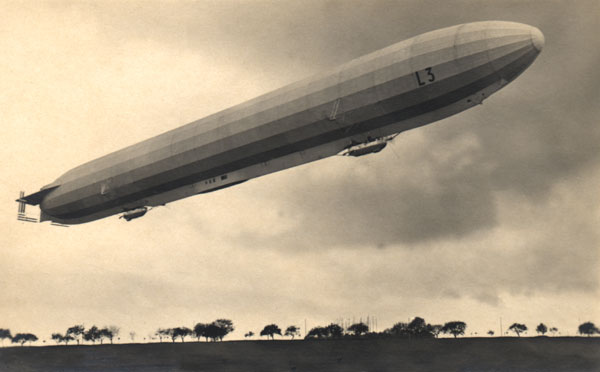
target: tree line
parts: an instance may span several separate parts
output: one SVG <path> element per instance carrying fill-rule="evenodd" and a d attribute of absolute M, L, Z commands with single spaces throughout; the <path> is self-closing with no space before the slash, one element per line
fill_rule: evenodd
<path fill-rule="evenodd" d="M 374 337 L 437 338 L 441 333 L 451 335 L 455 338 L 465 334 L 467 324 L 462 321 L 451 321 L 444 324 L 430 324 L 420 317 L 415 317 L 411 322 L 399 322 L 382 332 L 371 332 L 368 325 L 362 322 L 352 324 L 345 329 L 338 324 L 332 323 L 327 326 L 318 326 L 309 330 L 303 339 L 331 339 L 347 337 Z M 591 322 L 584 322 L 578 328 L 578 333 L 581 335 L 591 336 L 595 334 L 600 334 L 600 330 Z M 275 324 L 268 324 L 259 334 L 273 340 L 275 335 L 282 336 L 282 330 Z M 559 330 L 555 327 L 548 328 L 544 323 L 540 323 L 536 328 L 536 332 L 543 336 L 550 331 L 554 336 Z M 518 337 L 529 328 L 524 324 L 518 323 L 513 323 L 508 329 L 514 332 Z M 296 326 L 289 326 L 286 330 L 284 336 L 291 336 L 293 340 L 294 337 L 299 335 L 299 328 Z M 245 334 L 246 338 L 254 336 L 254 332 L 251 331 Z M 489 330 L 488 335 L 493 336 L 495 331 Z"/>
<path fill-rule="evenodd" d="M 457 337 L 465 334 L 467 323 L 460 321 L 451 321 L 444 324 L 428 324 L 422 317 L 417 317 L 408 323 L 399 322 L 382 332 L 371 332 L 368 325 L 362 322 L 354 323 L 345 329 L 338 324 L 332 323 L 327 326 L 318 326 L 310 329 L 305 336 L 304 340 L 319 339 L 332 339 L 350 337 L 375 337 L 436 338 L 442 333 Z M 179 340 L 184 343 L 186 337 L 195 337 L 198 342 L 203 338 L 208 342 L 209 340 L 213 342 L 221 341 L 235 329 L 232 321 L 228 319 L 218 319 L 210 323 L 198 323 L 192 328 L 185 327 L 165 328 L 159 328 L 154 334 L 161 342 L 165 339 L 175 342 Z M 104 340 L 109 340 L 111 345 L 121 330 L 115 326 L 108 326 L 100 329 L 95 325 L 87 329 L 82 325 L 75 325 L 67 329 L 64 333 L 53 333 L 51 337 L 58 344 L 75 341 L 78 345 L 83 341 L 102 344 Z M 267 324 L 259 334 L 273 340 L 276 335 L 294 338 L 300 336 L 300 327 L 293 325 L 288 326 L 283 334 L 278 325 L 274 324 Z M 8 339 L 13 343 L 23 346 L 28 342 L 34 342 L 38 340 L 37 336 L 31 333 L 18 333 L 13 336 L 10 330 L 0 328 L 0 340 L 4 347 L 4 340 Z M 589 337 L 600 332 L 594 323 L 588 321 L 579 325 L 578 333 Z M 514 323 L 507 329 L 513 332 L 519 337 L 528 330 L 527 325 L 520 323 Z M 555 326 L 550 328 L 541 322 L 535 329 L 537 333 L 543 336 L 548 332 L 555 334 L 559 331 Z M 254 332 L 250 331 L 245 334 L 245 338 L 254 337 Z M 130 336 L 133 342 L 136 332 L 131 332 Z M 493 336 L 494 332 L 490 330 L 487 335 Z"/>
<path fill-rule="evenodd" d="M 600 334 L 600 329 L 597 328 L 594 323 L 590 322 L 585 322 L 580 324 L 578 328 L 578 333 L 581 335 L 591 336 L 595 334 Z M 554 335 L 558 332 L 558 328 L 554 327 L 549 328 L 543 323 L 539 323 L 534 331 L 543 336 L 548 332 L 552 333 Z M 521 333 L 525 333 L 528 331 L 528 327 L 524 324 L 520 323 L 513 323 L 508 329 L 513 332 L 520 338 Z"/>
<path fill-rule="evenodd" d="M 33 334 L 29 333 L 18 333 L 13 337 L 9 329 L 0 329 L 0 340 L 2 341 L 2 345 L 4 345 L 4 340 L 7 339 L 11 340 L 12 343 L 18 343 L 22 346 L 27 342 L 34 342 L 38 340 L 37 336 Z"/>
<path fill-rule="evenodd" d="M 368 326 L 361 322 L 353 324 L 344 329 L 340 325 L 333 323 L 324 327 L 319 326 L 313 328 L 306 334 L 305 339 L 318 339 L 367 336 L 374 337 L 404 337 L 409 338 L 413 337 L 422 338 L 437 338 L 440 333 L 450 334 L 456 337 L 464 334 L 467 327 L 466 323 L 461 321 L 451 321 L 444 324 L 430 324 L 420 317 L 415 317 L 411 322 L 399 322 L 381 332 L 371 332 Z"/>
<path fill-rule="evenodd" d="M 202 337 L 208 342 L 210 340 L 214 342 L 218 341 L 222 341 L 225 336 L 234 331 L 234 326 L 232 321 L 228 319 L 218 319 L 210 323 L 197 323 L 192 329 L 185 327 L 165 328 L 167 329 L 159 328 L 154 335 L 158 337 L 161 343 L 163 338 L 170 339 L 174 342 L 179 338 L 181 342 L 185 342 L 185 337 L 192 336 L 196 338 L 198 343 Z"/>
<path fill-rule="evenodd" d="M 94 344 L 98 341 L 102 344 L 105 339 L 109 340 L 112 345 L 114 338 L 118 336 L 121 328 L 114 326 L 108 326 L 103 328 L 99 328 L 95 325 L 86 330 L 83 325 L 75 325 L 75 326 L 68 328 L 64 334 L 58 333 L 54 333 L 50 336 L 58 344 L 63 343 L 67 346 L 70 341 L 76 341 L 79 345 L 81 340 L 91 342 Z"/>
<path fill-rule="evenodd" d="M 345 329 L 338 324 L 332 323 L 326 326 L 318 326 L 311 329 L 307 333 L 304 338 L 305 340 L 316 339 L 332 339 L 346 337 L 378 336 L 415 337 L 437 337 L 441 333 L 451 334 L 455 337 L 464 334 L 466 327 L 466 323 L 459 321 L 454 321 L 448 322 L 443 325 L 433 325 L 426 323 L 423 318 L 417 317 L 408 323 L 400 322 L 380 333 L 371 332 L 368 325 L 362 322 L 355 323 L 349 326 Z M 300 335 L 300 331 L 299 327 L 292 325 L 288 327 L 283 335 L 281 330 L 277 324 L 269 324 L 264 327 L 259 336 L 266 336 L 273 340 L 275 335 L 295 337 Z M 252 337 L 255 333 L 251 331 L 245 334 L 245 337 Z"/>

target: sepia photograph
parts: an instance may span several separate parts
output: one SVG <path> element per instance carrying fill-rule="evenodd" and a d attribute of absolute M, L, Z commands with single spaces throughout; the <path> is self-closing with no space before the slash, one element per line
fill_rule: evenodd
<path fill-rule="evenodd" d="M 0 205 L 0 371 L 350 371 L 600 371 L 600 0 L 305 0 L 0 1 L 0 112 L 2 119 Z"/>

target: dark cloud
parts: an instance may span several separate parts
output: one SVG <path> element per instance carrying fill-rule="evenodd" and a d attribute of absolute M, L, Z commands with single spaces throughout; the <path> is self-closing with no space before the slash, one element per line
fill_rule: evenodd
<path fill-rule="evenodd" d="M 580 217 L 564 222 L 562 227 L 551 231 L 529 233 L 517 230 L 516 239 L 505 239 L 506 231 L 492 234 L 485 239 L 477 237 L 450 244 L 433 244 L 429 248 L 416 251 L 388 250 L 384 253 L 371 251 L 365 255 L 365 271 L 348 266 L 345 278 L 347 287 L 371 289 L 378 288 L 379 297 L 457 299 L 471 298 L 480 302 L 496 306 L 502 304 L 505 298 L 522 296 L 527 297 L 582 293 L 595 296 L 600 287 L 596 273 L 600 258 L 597 248 L 598 236 L 591 226 L 581 227 L 590 214 Z M 542 223 L 531 222 L 529 229 L 535 231 Z M 379 261 L 376 256 L 385 256 L 384 262 Z"/>
<path fill-rule="evenodd" d="M 600 55 L 595 48 L 589 48 L 594 29 L 600 29 L 598 20 L 585 14 L 583 9 L 570 9 L 566 19 L 576 17 L 579 21 L 576 27 L 567 28 L 563 19 L 555 25 L 544 22 L 539 26 L 546 34 L 546 47 L 528 71 L 481 106 L 441 122 L 400 135 L 392 145 L 381 153 L 357 159 L 339 158 L 322 161 L 259 180 L 248 191 L 255 193 L 269 193 L 283 219 L 296 221 L 296 227 L 268 239 L 246 231 L 236 236 L 236 244 L 252 247 L 273 247 L 282 252 L 292 253 L 321 250 L 384 248 L 372 251 L 372 255 L 390 257 L 391 263 L 363 264 L 368 270 L 356 272 L 351 264 L 339 273 L 346 281 L 342 288 L 364 288 L 360 295 L 373 299 L 418 297 L 446 299 L 469 298 L 488 305 L 501 306 L 509 297 L 577 293 L 598 293 L 599 238 L 596 229 L 598 197 L 593 191 L 599 167 L 600 128 L 597 124 L 600 77 L 594 70 Z"/>
<path fill-rule="evenodd" d="M 586 6 L 569 8 L 556 25 L 550 24 L 542 16 L 539 23 L 546 36 L 546 47 L 532 67 L 514 82 L 479 107 L 432 126 L 418 129 L 419 135 L 402 134 L 392 148 L 364 159 L 353 159 L 351 165 L 338 161 L 309 165 L 316 170 L 297 170 L 279 190 L 283 213 L 292 214 L 299 223 L 298 230 L 281 238 L 293 241 L 298 234 L 319 245 L 384 246 L 397 243 L 411 244 L 448 238 L 455 239 L 498 226 L 497 210 L 500 198 L 509 194 L 536 208 L 543 208 L 555 185 L 568 179 L 580 177 L 585 170 L 592 172 L 600 160 L 597 145 L 600 140 L 600 128 L 597 124 L 600 77 L 595 71 L 600 55 L 596 48 L 588 48 L 593 38 L 591 31 L 600 27 L 597 17 L 589 16 Z M 338 42 L 329 44 L 330 48 L 316 51 L 321 61 L 337 58 L 338 52 L 347 53 L 348 47 L 355 53 L 367 51 L 370 37 L 390 43 L 389 37 L 398 37 L 401 27 L 391 27 L 389 19 L 385 23 L 391 32 L 384 32 L 376 27 L 365 36 L 355 30 L 356 44 L 348 43 L 344 36 L 336 35 Z M 338 12 L 353 14 L 370 14 L 372 10 L 385 19 L 398 11 L 399 6 L 366 6 L 341 8 L 330 1 L 318 10 L 319 17 Z M 302 36 L 286 32 L 295 26 L 277 25 L 287 40 L 301 40 Z M 516 3 L 500 5 L 495 14 L 515 12 Z M 558 3 L 545 3 L 544 12 L 554 14 L 560 8 Z M 343 17 L 360 29 L 364 21 L 359 17 Z M 340 31 L 346 27 L 332 19 L 326 26 Z M 567 28 L 565 21 L 576 17 L 580 21 L 574 28 Z M 489 11 L 477 6 L 473 7 L 484 20 Z M 407 6 L 404 11 L 419 13 L 424 8 Z M 311 17 L 296 17 L 294 21 L 305 20 L 311 23 Z M 300 42 L 298 48 L 312 49 Z M 416 142 L 420 134 L 423 138 L 422 142 Z M 318 35 L 330 35 L 320 30 Z"/>
<path fill-rule="evenodd" d="M 437 158 L 426 151 L 432 147 L 426 145 L 416 155 L 401 151 L 397 159 L 392 152 L 388 156 L 370 160 L 348 159 L 332 161 L 328 167 L 342 166 L 342 171 L 332 173 L 324 166 L 320 176 L 307 183 L 299 182 L 281 192 L 287 194 L 288 203 L 300 216 L 302 233 L 322 238 L 325 244 L 347 244 L 351 245 L 387 244 L 399 242 L 409 243 L 449 236 L 456 237 L 495 225 L 495 212 L 488 182 L 483 173 L 468 159 L 468 164 L 461 164 L 461 159 L 470 158 L 470 154 L 457 154 L 455 158 Z M 353 165 L 364 168 L 364 173 L 352 169 Z"/>

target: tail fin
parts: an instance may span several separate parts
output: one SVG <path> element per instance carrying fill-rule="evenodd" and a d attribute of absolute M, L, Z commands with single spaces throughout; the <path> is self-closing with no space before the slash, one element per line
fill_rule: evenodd
<path fill-rule="evenodd" d="M 17 198 L 18 206 L 18 212 L 17 219 L 20 221 L 36 223 L 38 222 L 38 219 L 26 216 L 26 205 L 27 201 L 25 200 L 24 191 L 20 191 L 20 195 L 18 200 Z"/>
<path fill-rule="evenodd" d="M 60 185 L 48 185 L 43 188 L 39 191 L 29 195 L 24 196 L 24 192 L 20 192 L 20 198 L 16 200 L 17 202 L 21 203 L 21 202 L 32 205 L 37 205 L 41 203 L 45 196 L 58 187 Z"/>

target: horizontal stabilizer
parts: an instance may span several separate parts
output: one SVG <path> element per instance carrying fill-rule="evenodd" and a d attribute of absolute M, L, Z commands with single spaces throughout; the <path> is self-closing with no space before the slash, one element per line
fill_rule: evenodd
<path fill-rule="evenodd" d="M 38 219 L 26 216 L 25 214 L 18 214 L 17 219 L 17 220 L 25 222 L 29 222 L 36 223 L 38 222 Z"/>
<path fill-rule="evenodd" d="M 55 185 L 57 186 L 53 186 L 46 188 L 45 188 L 35 193 L 25 196 L 21 197 L 15 201 L 22 203 L 25 203 L 31 205 L 39 205 L 46 195 L 58 187 L 60 185 Z"/>

